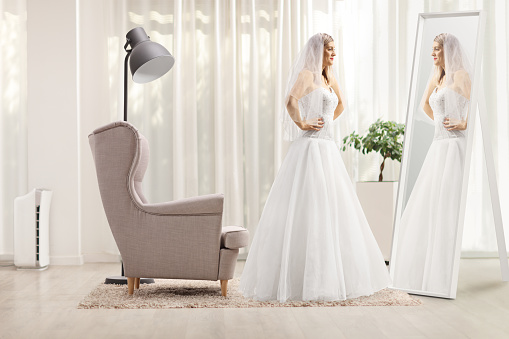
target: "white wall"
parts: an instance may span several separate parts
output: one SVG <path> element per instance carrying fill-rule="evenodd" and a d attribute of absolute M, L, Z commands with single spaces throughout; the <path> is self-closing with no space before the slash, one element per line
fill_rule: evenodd
<path fill-rule="evenodd" d="M 79 124 L 78 93 L 76 21 L 76 2 L 65 0 L 27 0 L 27 57 L 28 169 L 28 190 L 35 188 L 45 188 L 53 191 L 53 196 L 50 217 L 50 250 L 51 264 L 82 264 L 80 225 L 80 158 Z"/>
<path fill-rule="evenodd" d="M 118 119 L 116 112 L 109 112 L 109 89 L 96 85 L 106 83 L 96 78 L 110 75 L 102 62 L 107 56 L 103 20 L 92 20 L 92 18 L 101 18 L 107 9 L 103 2 L 98 0 L 81 1 L 55 0 L 27 0 L 27 42 L 28 86 L 27 90 L 28 108 L 28 189 L 43 188 L 54 190 L 50 218 L 50 250 L 51 264 L 69 265 L 90 262 L 119 261 L 120 257 L 106 218 L 99 193 L 93 160 L 88 142 L 88 135 L 96 128 Z M 79 17 L 89 19 L 80 23 Z M 118 53 L 123 52 L 121 45 Z"/>
<path fill-rule="evenodd" d="M 97 262 L 120 261 L 120 256 L 108 224 L 101 201 L 93 159 L 88 140 L 88 136 L 94 129 L 119 119 L 117 112 L 110 111 L 110 90 L 104 86 L 109 81 L 97 80 L 109 76 L 109 72 L 105 65 L 104 61 L 107 57 L 107 45 L 104 38 L 107 34 L 104 25 L 105 20 L 92 20 L 108 14 L 108 5 L 100 0 L 81 1 L 79 9 L 82 20 L 79 24 L 80 88 L 80 130 L 81 152 L 80 156 L 82 189 L 81 190 L 81 199 L 82 251 L 85 262 Z M 119 42 L 118 53 L 125 53 L 123 49 L 123 41 Z"/>

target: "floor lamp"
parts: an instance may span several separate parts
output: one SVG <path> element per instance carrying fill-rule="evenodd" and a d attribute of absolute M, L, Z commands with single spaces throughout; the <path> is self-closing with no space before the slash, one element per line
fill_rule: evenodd
<path fill-rule="evenodd" d="M 174 65 L 174 58 L 166 48 L 157 43 L 150 41 L 150 38 L 142 27 L 137 27 L 130 30 L 126 35 L 126 42 L 123 49 L 127 52 L 125 59 L 124 66 L 124 121 L 127 121 L 128 93 L 128 85 L 127 81 L 128 67 L 128 61 L 130 67 L 133 81 L 137 83 L 147 83 L 157 79 L 167 73 Z M 105 284 L 127 284 L 127 280 L 124 274 L 123 263 L 122 268 L 121 276 L 106 277 Z M 140 284 L 154 283 L 154 280 L 150 278 L 140 278 Z"/>

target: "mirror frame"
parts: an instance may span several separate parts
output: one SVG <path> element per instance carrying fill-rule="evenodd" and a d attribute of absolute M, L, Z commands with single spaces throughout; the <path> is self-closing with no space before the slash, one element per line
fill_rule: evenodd
<path fill-rule="evenodd" d="M 420 290 L 411 290 L 390 286 L 390 288 L 408 292 L 406 293 L 453 299 L 456 297 L 463 230 L 464 223 L 470 164 L 478 103 L 483 45 L 483 39 L 485 28 L 485 16 L 482 10 L 474 11 L 451 12 L 433 13 L 419 13 L 418 19 L 415 43 L 407 108 L 405 131 L 400 174 L 395 212 L 391 253 L 389 268 L 391 279 L 394 278 L 393 262 L 396 258 L 397 250 L 397 242 L 402 211 L 403 201 L 407 179 L 408 164 L 407 160 L 413 133 L 412 128 L 412 121 L 414 114 L 415 101 L 418 100 L 416 95 L 417 83 L 424 25 L 427 19 L 442 18 L 452 18 L 469 16 L 478 17 L 478 23 L 474 59 L 472 64 L 474 68 L 474 73 L 471 91 L 471 99 L 469 105 L 469 112 L 467 132 L 467 140 L 461 197 L 454 247 L 454 254 L 452 278 L 449 294 L 443 294 Z"/>

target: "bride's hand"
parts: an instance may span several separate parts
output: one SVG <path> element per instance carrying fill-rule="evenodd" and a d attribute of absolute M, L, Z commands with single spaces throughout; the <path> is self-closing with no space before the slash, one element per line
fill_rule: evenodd
<path fill-rule="evenodd" d="M 443 122 L 444 126 L 448 131 L 459 130 L 466 130 L 467 128 L 467 124 L 466 120 L 450 120 L 452 119 L 446 117 Z"/>
<path fill-rule="evenodd" d="M 318 131 L 323 127 L 324 123 L 323 118 L 313 118 L 302 122 L 300 126 L 299 127 L 303 130 L 314 130 Z"/>

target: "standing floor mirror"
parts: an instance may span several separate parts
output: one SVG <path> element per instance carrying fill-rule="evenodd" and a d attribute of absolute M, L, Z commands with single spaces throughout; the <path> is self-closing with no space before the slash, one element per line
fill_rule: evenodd
<path fill-rule="evenodd" d="M 390 266 L 390 272 L 393 283 L 392 287 L 414 294 L 448 298 L 456 298 L 461 245 L 474 126 L 478 102 L 484 29 L 484 20 L 482 11 L 451 13 L 423 13 L 419 15 L 407 111 L 407 116 L 396 211 Z"/>

